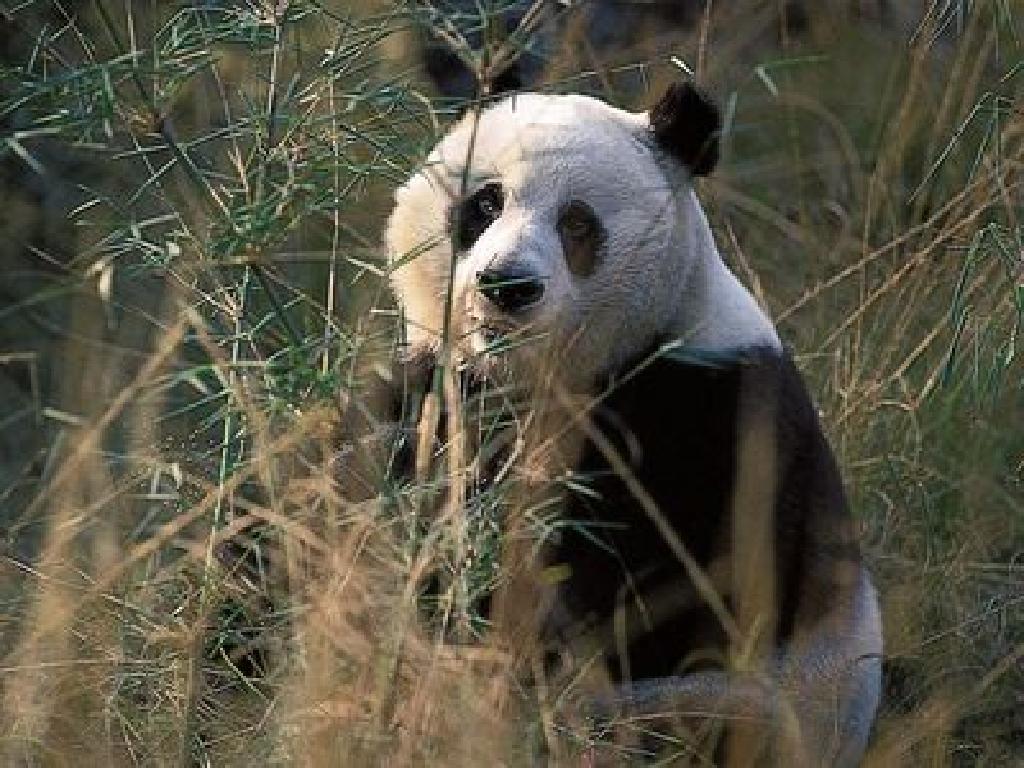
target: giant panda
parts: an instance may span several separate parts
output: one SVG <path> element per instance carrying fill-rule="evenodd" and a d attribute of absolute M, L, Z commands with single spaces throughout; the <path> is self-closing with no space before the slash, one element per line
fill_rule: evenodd
<path fill-rule="evenodd" d="M 757 733 L 762 757 L 775 764 L 856 765 L 865 749 L 880 696 L 881 626 L 875 589 L 861 558 L 840 475 L 807 389 L 767 315 L 721 259 L 693 183 L 712 171 L 718 158 L 719 115 L 711 100 L 691 84 L 673 84 L 648 112 L 630 113 L 583 95 L 516 94 L 469 113 L 447 133 L 397 195 L 385 234 L 393 289 L 403 313 L 407 360 L 447 362 L 478 380 L 511 380 L 576 408 L 568 419 L 577 437 L 560 468 L 586 480 L 586 492 L 564 491 L 561 514 L 567 522 L 545 547 L 544 561 L 561 575 L 541 623 L 542 641 L 578 662 L 597 659 L 609 688 L 594 697 L 594 717 L 689 723 L 696 712 L 743 724 L 733 745 Z"/>

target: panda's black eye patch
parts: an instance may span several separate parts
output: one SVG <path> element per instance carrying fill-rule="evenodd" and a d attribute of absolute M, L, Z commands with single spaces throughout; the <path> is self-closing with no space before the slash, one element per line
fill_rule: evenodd
<path fill-rule="evenodd" d="M 458 203 L 452 208 L 450 225 L 455 248 L 460 251 L 470 248 L 490 225 L 501 216 L 504 203 L 504 192 L 500 183 L 492 182 L 483 186 L 471 195 Z"/>
<path fill-rule="evenodd" d="M 582 201 L 574 200 L 565 206 L 560 213 L 557 226 L 567 264 L 572 273 L 581 276 L 589 276 L 596 267 L 602 244 L 605 239 L 605 232 L 592 208 Z"/>

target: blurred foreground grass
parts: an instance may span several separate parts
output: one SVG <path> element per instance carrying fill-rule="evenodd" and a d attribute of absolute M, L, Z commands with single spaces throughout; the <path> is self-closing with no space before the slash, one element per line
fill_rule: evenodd
<path fill-rule="evenodd" d="M 478 525 L 463 528 L 411 515 L 435 489 L 391 486 L 357 504 L 342 496 L 332 471 L 342 413 L 360 404 L 362 372 L 395 349 L 398 330 L 378 241 L 391 190 L 414 168 L 454 110 L 433 98 L 414 53 L 426 25 L 449 34 L 474 22 L 421 4 L 264 3 L 7 3 L 1 8 L 0 241 L 0 517 L 5 535 L 0 571 L 1 751 L 7 764 L 525 764 L 542 740 L 572 755 L 580 746 L 558 725 L 558 692 L 526 690 L 515 637 L 456 646 L 417 616 L 424 574 L 437 569 L 479 592 L 500 579 L 495 498 Z M 868 763 L 883 765 L 1011 764 L 1024 761 L 1024 373 L 1020 352 L 1024 296 L 1020 4 L 1012 1 L 912 3 L 876 21 L 857 17 L 839 0 L 809 7 L 800 25 L 779 16 L 779 3 L 744 0 L 667 28 L 652 23 L 602 50 L 577 42 L 585 27 L 570 13 L 543 51 L 546 88 L 595 92 L 637 107 L 684 62 L 718 95 L 727 119 L 724 164 L 701 190 L 724 256 L 769 309 L 810 379 L 844 470 L 886 611 L 886 697 Z"/>

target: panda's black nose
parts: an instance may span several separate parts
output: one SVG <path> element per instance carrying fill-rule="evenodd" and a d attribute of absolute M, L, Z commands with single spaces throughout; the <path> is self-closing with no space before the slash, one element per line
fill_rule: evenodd
<path fill-rule="evenodd" d="M 485 270 L 477 274 L 477 287 L 481 294 L 502 311 L 511 313 L 523 310 L 539 301 L 544 292 L 544 285 L 542 280 L 534 274 L 519 269 L 508 268 Z"/>

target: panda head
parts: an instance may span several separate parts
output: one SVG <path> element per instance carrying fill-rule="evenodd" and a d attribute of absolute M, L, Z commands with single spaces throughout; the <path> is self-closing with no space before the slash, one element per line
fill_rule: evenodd
<path fill-rule="evenodd" d="M 421 168 L 398 192 L 386 236 L 394 289 L 405 314 L 407 339 L 412 348 L 437 348 L 446 327 L 451 346 L 461 361 L 484 368 L 495 367 L 537 375 L 537 352 L 564 368 L 564 379 L 581 384 L 646 349 L 662 335 L 679 330 L 695 265 L 717 257 L 705 220 L 692 192 L 692 177 L 710 173 L 717 159 L 720 124 L 716 108 L 691 85 L 674 85 L 648 113 L 629 113 L 587 96 L 518 94 L 465 118 L 440 141 Z"/>

